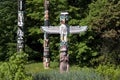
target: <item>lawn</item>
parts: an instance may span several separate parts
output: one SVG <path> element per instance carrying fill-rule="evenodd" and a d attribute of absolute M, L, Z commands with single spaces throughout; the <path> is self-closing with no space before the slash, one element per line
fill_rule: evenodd
<path fill-rule="evenodd" d="M 70 67 L 70 71 L 66 73 L 61 74 L 59 71 L 59 64 L 55 62 L 51 62 L 51 64 L 50 69 L 45 70 L 43 67 L 43 64 L 41 63 L 34 63 L 26 65 L 26 69 L 30 74 L 31 72 L 34 78 L 34 80 L 103 80 L 103 77 L 102 77 L 98 74 L 92 69 L 88 68 L 81 68 L 75 65 Z"/>
<path fill-rule="evenodd" d="M 26 65 L 25 67 L 27 72 L 29 73 L 36 74 L 34 73 L 45 72 L 55 70 L 59 71 L 59 63 L 57 62 L 51 62 L 50 65 L 50 69 L 44 69 L 43 64 L 42 62 L 38 63 L 31 63 Z M 70 67 L 70 71 L 73 70 L 77 70 L 81 68 L 75 65 Z"/>
<path fill-rule="evenodd" d="M 47 70 L 43 68 L 43 64 L 41 61 L 40 63 L 34 62 L 36 63 L 31 62 L 33 63 L 28 63 L 25 65 L 25 69 L 28 74 L 33 74 L 31 75 L 33 78 L 33 80 L 120 80 L 120 69 L 119 65 L 118 67 L 106 65 L 99 65 L 99 66 L 95 68 L 83 67 L 82 68 L 76 65 L 74 65 L 70 66 L 70 68 L 69 72 L 65 73 L 62 73 L 62 75 L 59 71 L 59 63 L 57 62 L 51 62 L 50 69 L 47 69 Z M 10 71 L 12 70 L 7 67 L 7 65 L 5 68 L 9 70 L 6 70 L 9 71 L 10 69 Z M 0 66 L 1 64 L 3 62 L 0 62 Z M 4 66 L 3 68 L 4 70 Z"/>
<path fill-rule="evenodd" d="M 70 66 L 70 71 L 66 73 L 61 74 L 59 71 L 59 64 L 56 62 L 51 62 L 51 64 L 50 69 L 45 70 L 43 67 L 43 64 L 41 63 L 35 63 L 27 64 L 25 67 L 27 72 L 32 74 L 34 78 L 34 80 L 120 80 L 120 70 L 119 68 L 115 69 L 113 68 L 115 67 L 103 66 L 99 66 L 95 69 L 93 68 L 89 68 L 87 67 L 81 68 L 76 65 L 72 66 Z"/>
<path fill-rule="evenodd" d="M 51 62 L 50 67 L 50 69 L 46 69 L 48 70 L 44 69 L 43 64 L 42 62 L 39 63 L 31 63 L 26 65 L 25 67 L 27 72 L 29 73 L 36 74 L 34 73 L 44 72 L 55 69 L 58 70 L 59 66 L 59 64 L 55 62 Z"/>

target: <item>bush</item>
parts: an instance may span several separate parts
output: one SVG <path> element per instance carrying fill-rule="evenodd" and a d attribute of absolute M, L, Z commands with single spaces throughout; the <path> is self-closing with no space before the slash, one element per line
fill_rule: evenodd
<path fill-rule="evenodd" d="M 27 54 L 26 54 L 22 52 L 20 53 L 16 53 L 10 57 L 9 61 L 7 62 L 2 63 L 0 67 L 0 80 L 32 80 L 32 77 L 25 72 L 25 68 L 24 65 L 25 65 L 27 61 L 27 56 L 28 58 Z"/>
<path fill-rule="evenodd" d="M 75 71 L 71 71 L 66 73 L 62 73 L 62 74 L 57 71 L 42 72 L 37 74 L 34 76 L 34 80 L 104 80 L 104 78 L 97 73 L 96 73 L 94 69 L 84 68 L 76 71 L 75 69 Z"/>
<path fill-rule="evenodd" d="M 91 68 L 87 68 L 73 69 L 66 73 L 59 73 L 59 71 L 55 70 L 54 71 L 52 70 L 47 71 L 38 73 L 34 75 L 34 80 L 120 80 L 120 69 L 115 67 L 116 66 L 110 65 L 112 66 L 105 65 L 101 65 L 99 66 L 95 69 Z"/>
<path fill-rule="evenodd" d="M 115 67 L 114 65 L 109 66 L 107 65 L 103 65 L 105 66 L 101 65 L 95 70 L 102 76 L 104 76 L 104 79 L 107 80 L 120 80 L 120 69 Z"/>

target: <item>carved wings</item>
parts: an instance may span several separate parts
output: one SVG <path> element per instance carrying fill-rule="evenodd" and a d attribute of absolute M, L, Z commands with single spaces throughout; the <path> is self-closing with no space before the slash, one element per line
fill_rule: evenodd
<path fill-rule="evenodd" d="M 87 31 L 87 26 L 70 26 L 70 28 L 69 33 L 74 34 L 75 34 Z"/>
<path fill-rule="evenodd" d="M 51 34 L 59 34 L 59 26 L 41 26 L 41 27 L 43 31 L 48 33 Z"/>
<path fill-rule="evenodd" d="M 50 27 L 46 26 L 41 26 L 42 30 L 42 31 L 46 32 L 50 34 L 60 34 L 60 27 L 58 26 L 48 26 Z M 68 30 L 69 32 L 67 33 L 75 34 L 87 31 L 87 26 L 70 26 L 69 28 L 68 26 Z"/>

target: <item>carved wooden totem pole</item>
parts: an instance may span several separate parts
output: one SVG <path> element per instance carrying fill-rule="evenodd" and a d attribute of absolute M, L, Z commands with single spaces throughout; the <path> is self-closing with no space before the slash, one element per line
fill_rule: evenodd
<path fill-rule="evenodd" d="M 50 60 L 49 47 L 49 40 L 48 33 L 46 31 L 44 34 L 44 49 L 43 60 L 43 64 L 45 69 L 49 69 L 50 65 Z M 43 14 L 45 14 L 44 19 L 44 26 L 50 27 L 49 26 L 49 8 L 48 10 L 49 4 L 49 0 L 44 0 L 45 13 Z"/>
<path fill-rule="evenodd" d="M 66 71 L 66 73 L 69 69 L 69 61 L 68 48 L 67 37 L 69 32 L 69 28 L 67 22 L 68 24 L 68 13 L 67 12 L 63 12 L 62 14 L 61 12 L 60 19 L 60 25 L 61 23 L 60 30 L 60 42 L 61 40 L 60 45 L 60 72 L 62 72 Z"/>
<path fill-rule="evenodd" d="M 69 69 L 69 61 L 68 48 L 68 44 L 67 39 L 68 41 L 67 37 L 69 33 L 70 34 L 71 32 L 71 34 L 75 34 L 79 33 L 84 32 L 87 30 L 87 26 L 69 26 L 68 23 L 68 12 L 61 12 L 60 17 L 60 24 L 62 25 L 58 26 L 43 26 L 41 27 L 44 32 L 44 33 L 51 34 L 60 34 L 60 42 L 61 40 L 60 45 L 60 72 L 62 73 L 63 72 L 67 72 Z"/>
<path fill-rule="evenodd" d="M 25 0 L 18 0 L 18 24 L 17 37 L 17 51 L 19 52 L 24 51 L 24 16 L 25 4 Z"/>

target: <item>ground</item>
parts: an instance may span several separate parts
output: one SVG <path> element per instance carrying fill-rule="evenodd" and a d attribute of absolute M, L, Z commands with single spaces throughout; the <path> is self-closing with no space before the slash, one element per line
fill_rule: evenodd
<path fill-rule="evenodd" d="M 51 70 L 55 70 L 59 71 L 59 63 L 55 62 L 51 62 L 50 65 L 50 69 L 46 70 L 43 68 L 43 63 L 41 62 L 37 63 L 30 63 L 25 66 L 27 72 L 35 74 L 33 73 L 37 73 Z M 79 69 L 79 67 L 75 65 L 74 66 L 70 66 L 70 70 L 74 70 Z"/>

